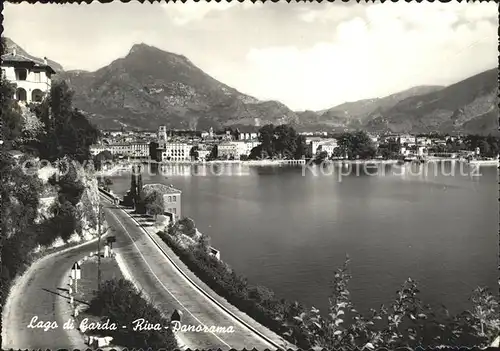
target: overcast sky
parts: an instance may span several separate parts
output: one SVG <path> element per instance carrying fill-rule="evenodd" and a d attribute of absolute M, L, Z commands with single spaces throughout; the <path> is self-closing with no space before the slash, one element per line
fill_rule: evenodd
<path fill-rule="evenodd" d="M 498 24 L 497 5 L 493 3 L 386 3 L 377 5 L 332 3 L 268 3 L 264 4 L 216 3 L 208 3 L 142 4 L 138 3 L 82 4 L 4 4 L 4 34 L 33 55 L 46 56 L 62 64 L 65 69 L 95 70 L 128 53 L 133 44 L 142 42 L 169 51 L 184 55 L 200 68 L 220 81 L 250 95 L 265 100 L 278 100 L 295 110 L 321 110 L 347 101 L 384 96 L 418 85 L 448 85 L 472 75 L 497 66 L 497 30 Z"/>

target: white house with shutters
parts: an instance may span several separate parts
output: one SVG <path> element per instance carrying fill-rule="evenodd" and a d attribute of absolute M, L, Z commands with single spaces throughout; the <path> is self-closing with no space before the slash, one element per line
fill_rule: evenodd
<path fill-rule="evenodd" d="M 2 61 L 1 66 L 3 76 L 9 81 L 16 84 L 17 86 L 14 98 L 20 102 L 29 103 L 40 103 L 50 91 L 51 85 L 51 76 L 56 73 L 48 64 L 45 57 L 43 61 L 33 58 L 27 57 L 18 53 L 14 50 L 10 53 L 1 56 Z"/>

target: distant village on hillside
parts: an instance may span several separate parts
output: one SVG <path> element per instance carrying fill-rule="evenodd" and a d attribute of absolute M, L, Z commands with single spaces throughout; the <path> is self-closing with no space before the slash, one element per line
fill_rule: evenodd
<path fill-rule="evenodd" d="M 127 159 L 145 160 L 149 159 L 161 162 L 181 162 L 223 160 L 245 160 L 249 158 L 253 149 L 259 145 L 259 130 L 248 132 L 242 132 L 228 128 L 217 131 L 191 131 L 169 130 L 164 126 L 160 126 L 157 131 L 104 131 L 100 143 L 91 147 L 91 152 L 94 156 L 107 150 L 115 157 Z M 367 133 L 375 147 L 392 142 L 398 145 L 398 150 L 401 157 L 423 156 L 431 154 L 451 158 L 473 156 L 479 156 L 480 150 L 457 152 L 450 152 L 446 145 L 460 142 L 461 136 L 418 136 L 407 134 L 390 134 L 376 135 Z M 320 153 L 325 153 L 327 158 L 335 157 L 335 152 L 338 147 L 338 140 L 335 134 L 324 132 L 305 132 L 297 134 L 304 136 L 307 148 L 305 158 L 317 157 Z M 212 151 L 217 148 L 217 155 Z"/>

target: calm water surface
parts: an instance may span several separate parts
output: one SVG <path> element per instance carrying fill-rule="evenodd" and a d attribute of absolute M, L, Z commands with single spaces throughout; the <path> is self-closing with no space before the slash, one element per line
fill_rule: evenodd
<path fill-rule="evenodd" d="M 424 301 L 433 304 L 443 303 L 453 311 L 467 309 L 469 293 L 478 285 L 487 285 L 496 293 L 498 273 L 498 191 L 497 170 L 494 166 L 480 168 L 481 177 L 465 167 L 461 173 L 458 164 L 444 163 L 437 165 L 427 165 L 427 175 L 419 165 L 386 166 L 370 169 L 370 176 L 361 169 L 338 168 L 321 171 L 303 171 L 302 167 L 255 167 L 242 169 L 237 166 L 226 166 L 215 174 L 208 168 L 181 168 L 188 175 L 180 175 L 179 168 L 168 170 L 169 176 L 144 173 L 142 182 L 172 184 L 182 190 L 182 215 L 192 217 L 200 230 L 212 237 L 212 245 L 221 251 L 221 258 L 247 277 L 251 283 L 264 285 L 274 290 L 277 296 L 299 301 L 326 311 L 331 279 L 336 268 L 342 264 L 347 253 L 351 258 L 352 277 L 350 288 L 353 300 L 362 312 L 388 302 L 408 276 L 419 282 Z M 130 175 L 124 174 L 113 177 L 115 193 L 124 194 L 130 185 Z"/>

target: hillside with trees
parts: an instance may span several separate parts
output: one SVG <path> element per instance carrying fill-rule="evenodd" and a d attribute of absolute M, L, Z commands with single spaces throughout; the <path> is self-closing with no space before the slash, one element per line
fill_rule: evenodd
<path fill-rule="evenodd" d="M 2 178 L 0 185 L 1 206 L 0 211 L 0 251 L 1 263 L 0 286 L 0 305 L 4 306 L 12 283 L 17 276 L 21 275 L 35 259 L 65 244 L 69 244 L 75 240 L 86 239 L 95 235 L 97 223 L 96 206 L 98 202 L 97 180 L 94 178 L 92 165 L 85 162 L 89 159 L 89 146 L 96 141 L 98 131 L 87 119 L 72 106 L 72 95 L 65 84 L 53 84 L 49 97 L 39 106 L 21 106 L 13 99 L 15 86 L 2 77 L 0 79 L 0 100 L 2 128 L 2 146 L 0 150 L 0 170 Z M 2 50 L 6 44 L 2 39 Z"/>

